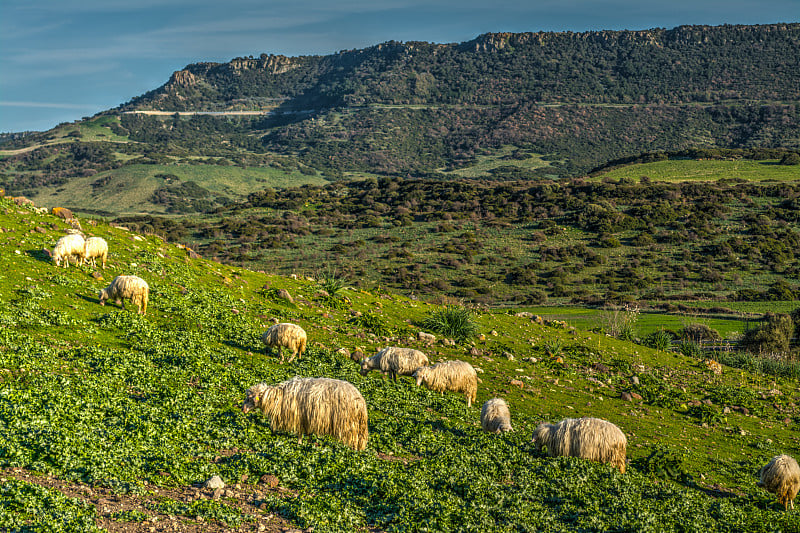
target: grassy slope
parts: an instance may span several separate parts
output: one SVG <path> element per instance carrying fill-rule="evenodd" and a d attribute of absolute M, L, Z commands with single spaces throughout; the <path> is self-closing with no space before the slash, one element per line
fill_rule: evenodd
<path fill-rule="evenodd" d="M 641 176 L 646 176 L 653 180 L 673 182 L 692 181 L 715 181 L 721 179 L 741 179 L 751 181 L 792 181 L 800 178 L 800 166 L 780 165 L 775 161 L 729 160 L 669 160 L 649 163 L 628 165 L 609 171 L 592 178 L 596 180 L 628 178 L 638 180 Z"/>
<path fill-rule="evenodd" d="M 117 169 L 101 172 L 90 177 L 74 178 L 57 189 L 43 188 L 40 194 L 31 197 L 38 205 L 61 206 L 78 209 L 87 207 L 112 211 L 119 215 L 144 212 L 155 214 L 165 214 L 165 206 L 152 203 L 151 199 L 155 190 L 164 185 L 164 179 L 156 176 L 160 174 L 171 174 L 179 177 L 182 182 L 191 181 L 217 195 L 224 196 L 239 201 L 244 200 L 249 193 L 272 187 L 298 186 L 304 184 L 322 185 L 327 182 L 323 178 L 304 175 L 297 171 L 287 172 L 271 168 L 206 165 L 129 165 Z M 89 184 L 108 176 L 112 177 L 107 185 L 95 192 Z"/>
<path fill-rule="evenodd" d="M 186 486 L 220 473 L 224 480 L 255 482 L 264 474 L 275 474 L 297 497 L 264 496 L 263 508 L 316 531 L 365 530 L 366 526 L 388 531 L 610 531 L 767 531 L 800 528 L 800 516 L 779 511 L 770 496 L 754 486 L 756 469 L 777 453 L 800 454 L 797 432 L 797 383 L 727 368 L 721 377 L 709 373 L 699 361 L 662 353 L 581 330 L 546 327 L 506 312 L 475 317 L 486 339 L 472 347 L 437 345 L 426 350 L 432 359 L 463 358 L 483 370 L 476 405 L 468 409 L 456 395 L 440 395 L 416 388 L 407 379 L 394 386 L 374 374 L 361 378 L 355 364 L 336 350 L 362 346 L 367 354 L 389 344 L 407 345 L 432 305 L 389 294 L 344 290 L 347 299 L 334 305 L 317 294 L 317 284 L 187 258 L 187 252 L 152 237 L 141 237 L 103 225 L 83 224 L 86 233 L 106 237 L 111 247 L 110 267 L 96 281 L 88 268 L 55 269 L 41 249 L 51 248 L 66 225 L 53 216 L 37 214 L 0 198 L 0 406 L 0 464 L 113 488 L 121 493 L 153 490 L 151 485 Z M 245 388 L 259 381 L 276 382 L 297 375 L 335 377 L 353 382 L 368 400 L 371 442 L 363 454 L 351 451 L 326 438 L 308 438 L 300 445 L 293 436 L 272 433 L 260 414 L 243 415 L 239 409 Z M 617 423 L 629 437 L 629 472 L 621 476 L 610 468 L 572 459 L 549 459 L 533 450 L 529 436 L 538 421 L 585 415 L 602 417 Z M 261 352 L 259 336 L 272 317 L 301 324 L 310 334 L 310 349 L 302 361 L 283 366 Z M 115 274 L 139 274 L 151 284 L 151 302 L 147 317 L 97 303 L 96 294 Z M 481 402 L 498 395 L 509 401 L 516 432 L 500 437 L 481 433 L 478 419 Z M 21 495 L 0 492 L 0 510 L 18 508 Z M 625 402 L 619 395 L 626 390 L 640 393 L 645 402 Z M 14 527 L 15 513 L 0 513 L 0 527 Z M 273 296 L 282 287 L 297 299 L 292 305 Z M 720 412 L 725 404 L 747 407 L 750 414 Z M 560 351 L 564 364 L 547 356 L 546 346 Z M 712 400 L 713 407 L 690 407 L 691 400 Z M 355 310 L 373 319 L 354 322 Z M 635 374 L 642 385 L 630 385 Z"/>

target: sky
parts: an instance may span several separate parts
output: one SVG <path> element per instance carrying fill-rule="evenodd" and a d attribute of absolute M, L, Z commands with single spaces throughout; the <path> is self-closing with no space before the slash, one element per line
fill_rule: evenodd
<path fill-rule="evenodd" d="M 465 42 L 487 32 L 634 30 L 694 24 L 763 24 L 800 21 L 800 0 L 306 0 L 0 0 L 0 132 L 41 131 L 112 108 L 165 83 L 173 72 L 191 63 L 206 61 L 226 62 L 235 57 L 264 54 L 301 55 L 325 55 L 346 49 L 363 48 L 391 40 L 448 43 Z"/>

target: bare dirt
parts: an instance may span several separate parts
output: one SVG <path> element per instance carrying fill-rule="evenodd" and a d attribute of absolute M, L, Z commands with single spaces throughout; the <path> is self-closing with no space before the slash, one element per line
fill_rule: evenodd
<path fill-rule="evenodd" d="M 98 515 L 96 525 L 110 532 L 131 533 L 177 532 L 181 533 L 224 532 L 302 533 L 302 529 L 297 528 L 281 517 L 269 511 L 263 495 L 269 493 L 283 497 L 296 497 L 294 492 L 279 486 L 274 486 L 270 479 L 260 480 L 257 484 L 239 483 L 215 490 L 196 486 L 166 488 L 151 486 L 141 495 L 119 494 L 110 489 L 66 481 L 45 475 L 38 475 L 19 468 L 0 469 L 0 478 L 14 479 L 56 490 L 69 497 L 79 499 L 95 507 Z M 219 499 L 229 506 L 239 509 L 245 519 L 240 527 L 232 527 L 218 521 L 164 514 L 153 510 L 153 505 L 165 499 L 183 502 L 190 502 L 200 499 Z M 122 511 L 136 511 L 148 517 L 143 521 L 124 521 L 113 515 Z"/>

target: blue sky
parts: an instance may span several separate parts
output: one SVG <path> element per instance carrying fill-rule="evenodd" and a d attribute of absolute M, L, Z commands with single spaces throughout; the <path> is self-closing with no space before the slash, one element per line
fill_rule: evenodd
<path fill-rule="evenodd" d="M 390 40 L 446 43 L 467 41 L 485 32 L 570 31 L 670 28 L 684 24 L 761 24 L 800 21 L 800 0 L 676 0 L 656 2 L 645 0 L 139 0 L 0 0 L 0 132 L 49 129 L 59 123 L 75 120 L 118 105 L 166 82 L 172 72 L 190 63 L 204 61 L 224 62 L 238 56 L 269 54 L 300 55 L 332 53 L 343 49 L 360 48 Z"/>

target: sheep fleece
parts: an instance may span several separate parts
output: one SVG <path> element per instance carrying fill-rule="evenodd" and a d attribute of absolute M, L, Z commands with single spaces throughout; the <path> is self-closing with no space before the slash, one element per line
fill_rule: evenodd
<path fill-rule="evenodd" d="M 758 484 L 777 496 L 780 503 L 788 510 L 789 505 L 794 508 L 793 502 L 800 488 L 800 467 L 795 459 L 790 456 L 784 454 L 773 457 L 769 463 L 760 469 L 760 480 Z"/>
<path fill-rule="evenodd" d="M 146 314 L 149 294 L 149 286 L 144 280 L 136 276 L 130 275 L 121 275 L 114 278 L 109 286 L 99 292 L 100 305 L 105 305 L 105 301 L 109 299 L 122 301 L 124 306 L 124 298 L 128 299 L 137 306 L 139 314 Z"/>
<path fill-rule="evenodd" d="M 245 413 L 255 408 L 260 409 L 269 419 L 273 431 L 286 431 L 302 436 L 307 434 L 328 435 L 357 450 L 362 450 L 366 447 L 368 439 L 368 419 L 366 403 L 359 391 L 349 382 L 327 378 L 296 378 L 272 386 L 262 383 L 248 389 L 243 407 Z"/>
<path fill-rule="evenodd" d="M 82 264 L 84 251 L 84 237 L 78 234 L 70 234 L 60 238 L 57 242 L 52 252 L 52 258 L 56 265 L 60 267 L 62 259 L 65 262 L 64 267 L 69 267 L 69 258 L 74 255 L 78 257 L 78 262 Z"/>
<path fill-rule="evenodd" d="M 437 392 L 449 391 L 463 394 L 469 407 L 475 399 L 477 390 L 477 373 L 469 363 L 457 360 L 452 360 L 439 363 L 433 366 L 420 368 L 413 374 L 416 379 L 417 386 L 424 385 L 427 389 Z"/>
<path fill-rule="evenodd" d="M 370 370 L 377 369 L 385 373 L 389 373 L 392 378 L 396 379 L 396 375 L 400 375 L 411 376 L 418 368 L 429 365 L 428 357 L 421 351 L 409 348 L 393 347 L 389 347 L 380 351 L 374 356 L 362 361 L 360 373 L 365 376 Z"/>
<path fill-rule="evenodd" d="M 505 431 L 511 431 L 512 429 L 510 418 L 510 411 L 506 402 L 500 398 L 493 398 L 486 401 L 483 405 L 481 411 L 481 426 L 484 431 L 499 433 Z"/>
<path fill-rule="evenodd" d="M 561 456 L 573 456 L 603 463 L 608 463 L 618 468 L 621 473 L 625 473 L 627 439 L 622 431 L 613 423 L 597 418 L 584 417 L 579 419 L 565 419 L 555 424 L 543 423 L 536 428 L 533 435 L 533 439 L 538 450 L 543 446 L 547 447 L 548 455 L 552 457 Z"/>
<path fill-rule="evenodd" d="M 95 259 L 98 258 L 101 260 L 102 268 L 105 269 L 108 253 L 108 244 L 102 237 L 91 237 L 85 240 L 83 255 L 84 260 L 91 260 L 96 267 Z"/>
<path fill-rule="evenodd" d="M 262 342 L 269 348 L 277 347 L 281 358 L 281 363 L 284 360 L 282 350 L 283 346 L 293 351 L 289 361 L 292 362 L 295 356 L 301 358 L 306 349 L 307 335 L 303 328 L 298 325 L 289 323 L 280 323 L 272 326 L 262 335 Z"/>

